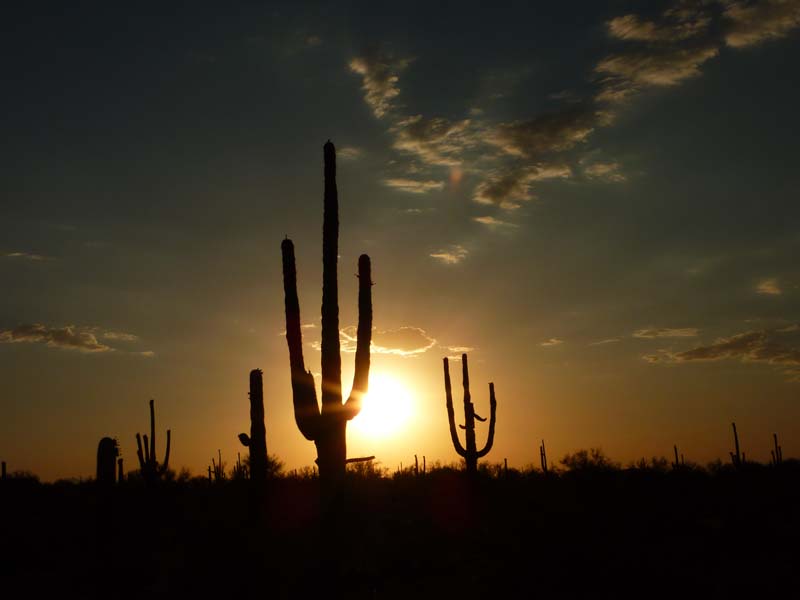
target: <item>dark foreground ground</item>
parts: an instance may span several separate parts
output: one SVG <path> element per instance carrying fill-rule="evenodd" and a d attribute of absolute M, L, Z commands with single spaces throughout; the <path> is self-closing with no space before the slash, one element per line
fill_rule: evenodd
<path fill-rule="evenodd" d="M 754 466 L 739 472 L 724 468 L 716 472 L 629 470 L 584 470 L 552 476 L 513 473 L 468 484 L 462 473 L 443 470 L 416 477 L 410 474 L 390 478 L 353 477 L 337 512 L 326 520 L 321 513 L 316 479 L 274 479 L 262 500 L 254 500 L 245 481 L 213 485 L 201 480 L 166 484 L 152 490 L 130 482 L 104 491 L 91 483 L 42 485 L 22 480 L 0 481 L 0 597 L 171 598 L 197 597 L 242 598 L 348 597 L 355 598 L 732 598 L 800 598 L 800 464 L 791 461 L 778 468 Z"/>

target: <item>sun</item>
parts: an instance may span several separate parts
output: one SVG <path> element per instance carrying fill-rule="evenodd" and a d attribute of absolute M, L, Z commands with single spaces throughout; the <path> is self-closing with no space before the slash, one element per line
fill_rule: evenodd
<path fill-rule="evenodd" d="M 363 435 L 375 438 L 389 437 L 401 431 L 412 414 L 412 402 L 411 395 L 402 383 L 392 377 L 382 373 L 375 373 L 370 375 L 369 382 L 369 392 L 363 399 L 362 408 L 358 416 L 351 422 L 351 426 L 357 431 Z"/>

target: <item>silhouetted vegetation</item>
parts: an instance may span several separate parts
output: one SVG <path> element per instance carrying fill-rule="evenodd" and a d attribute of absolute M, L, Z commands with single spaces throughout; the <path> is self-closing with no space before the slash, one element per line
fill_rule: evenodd
<path fill-rule="evenodd" d="M 350 397 L 343 404 L 342 399 L 337 267 L 338 255 L 338 193 L 336 185 L 336 170 L 335 147 L 329 140 L 324 147 L 323 288 L 322 292 L 321 371 L 321 410 L 317 400 L 315 383 L 312 373 L 306 370 L 303 357 L 300 312 L 297 292 L 294 247 L 292 241 L 287 238 L 281 243 L 285 300 L 286 334 L 289 351 L 293 399 L 296 424 L 306 439 L 315 441 L 320 477 L 329 489 L 338 487 L 344 475 L 346 462 L 346 423 L 360 412 L 362 397 L 367 393 L 370 362 L 370 348 L 372 328 L 371 275 L 370 258 L 364 253 L 358 261 L 359 292 L 358 297 L 358 319 L 354 377 Z"/>
<path fill-rule="evenodd" d="M 149 400 L 150 418 L 150 436 L 144 435 L 136 434 L 137 448 L 137 455 L 140 466 L 140 474 L 146 483 L 152 485 L 164 477 L 168 472 L 168 467 L 171 445 L 171 430 L 167 428 L 166 437 L 166 449 L 163 463 L 159 463 L 156 457 L 156 447 L 155 424 L 154 400 Z M 142 444 L 142 436 L 145 440 Z"/>
<path fill-rule="evenodd" d="M 484 423 L 487 419 L 475 414 L 474 405 L 471 401 L 467 355 L 462 353 L 462 376 L 464 392 L 463 401 L 465 417 L 465 424 L 458 426 L 465 431 L 466 447 L 462 446 L 457 433 L 453 403 L 448 358 L 443 358 L 446 402 L 451 439 L 456 452 L 465 459 L 467 474 L 474 475 L 477 471 L 478 459 L 487 455 L 492 448 L 494 437 L 496 418 L 496 401 L 493 383 L 489 383 L 490 409 L 489 431 L 486 444 L 481 451 L 477 450 L 475 434 L 475 419 Z"/>
<path fill-rule="evenodd" d="M 267 477 L 267 453 L 263 395 L 262 370 L 255 369 L 250 372 L 250 391 L 249 395 L 250 405 L 250 415 L 251 423 L 249 436 L 244 433 L 239 434 L 239 439 L 243 445 L 249 448 L 249 459 L 246 471 L 242 470 L 241 463 L 238 463 L 239 470 L 233 473 L 246 479 L 248 471 L 251 480 L 257 485 L 263 485 Z"/>

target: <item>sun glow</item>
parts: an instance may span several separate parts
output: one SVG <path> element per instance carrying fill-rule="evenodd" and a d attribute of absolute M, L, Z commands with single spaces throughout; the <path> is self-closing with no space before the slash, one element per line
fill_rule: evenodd
<path fill-rule="evenodd" d="M 390 376 L 380 373 L 370 374 L 368 394 L 364 397 L 361 411 L 351 424 L 353 428 L 363 435 L 375 438 L 389 437 L 401 431 L 412 414 L 412 402 L 411 395 L 402 383 Z"/>

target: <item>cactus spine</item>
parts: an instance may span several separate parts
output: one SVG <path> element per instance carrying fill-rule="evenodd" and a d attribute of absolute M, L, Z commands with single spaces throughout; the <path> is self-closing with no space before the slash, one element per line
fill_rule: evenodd
<path fill-rule="evenodd" d="M 139 461 L 141 474 L 145 481 L 149 484 L 155 483 L 167 472 L 170 454 L 171 442 L 171 430 L 168 429 L 166 433 L 167 437 L 165 455 L 163 464 L 159 464 L 156 458 L 155 439 L 155 427 L 154 400 L 149 400 L 150 418 L 150 435 L 149 440 L 147 435 L 136 434 L 137 446 L 137 456 Z"/>
<path fill-rule="evenodd" d="M 289 351 L 294 410 L 297 426 L 305 438 L 314 442 L 317 449 L 320 478 L 324 486 L 337 483 L 344 476 L 346 460 L 346 423 L 360 412 L 362 398 L 368 391 L 372 321 L 371 272 L 370 258 L 364 253 L 358 261 L 359 292 L 358 297 L 358 322 L 354 377 L 351 395 L 343 404 L 341 380 L 341 364 L 339 338 L 337 262 L 338 258 L 338 195 L 336 183 L 335 147 L 329 140 L 324 147 L 323 291 L 322 295 L 321 370 L 322 381 L 321 408 L 318 404 L 313 375 L 304 367 L 299 302 L 297 293 L 294 248 L 292 241 L 287 238 L 281 243 L 285 298 L 286 334 Z"/>
<path fill-rule="evenodd" d="M 457 432 L 453 404 L 448 359 L 443 359 L 447 411 L 452 442 L 457 453 L 465 459 L 467 472 L 470 476 L 477 474 L 477 461 L 488 454 L 492 447 L 495 429 L 496 415 L 496 401 L 493 383 L 489 383 L 490 401 L 490 419 L 488 437 L 486 444 L 482 450 L 478 451 L 476 446 L 475 431 L 475 419 L 485 423 L 486 420 L 475 413 L 469 390 L 469 380 L 467 355 L 462 353 L 462 373 L 464 393 L 464 399 L 465 425 L 459 425 L 460 428 L 465 430 L 466 448 L 461 445 Z"/>
<path fill-rule="evenodd" d="M 246 433 L 239 434 L 239 439 L 243 445 L 249 448 L 250 456 L 249 467 L 251 480 L 256 484 L 260 484 L 267 480 L 267 450 L 265 432 L 263 394 L 262 371 L 259 369 L 255 369 L 250 372 L 250 416 L 251 424 L 249 437 Z"/>
<path fill-rule="evenodd" d="M 96 469 L 96 482 L 106 485 L 115 483 L 116 477 L 117 459 L 119 455 L 119 449 L 117 440 L 108 437 L 103 437 L 100 441 L 98 445 Z"/>

